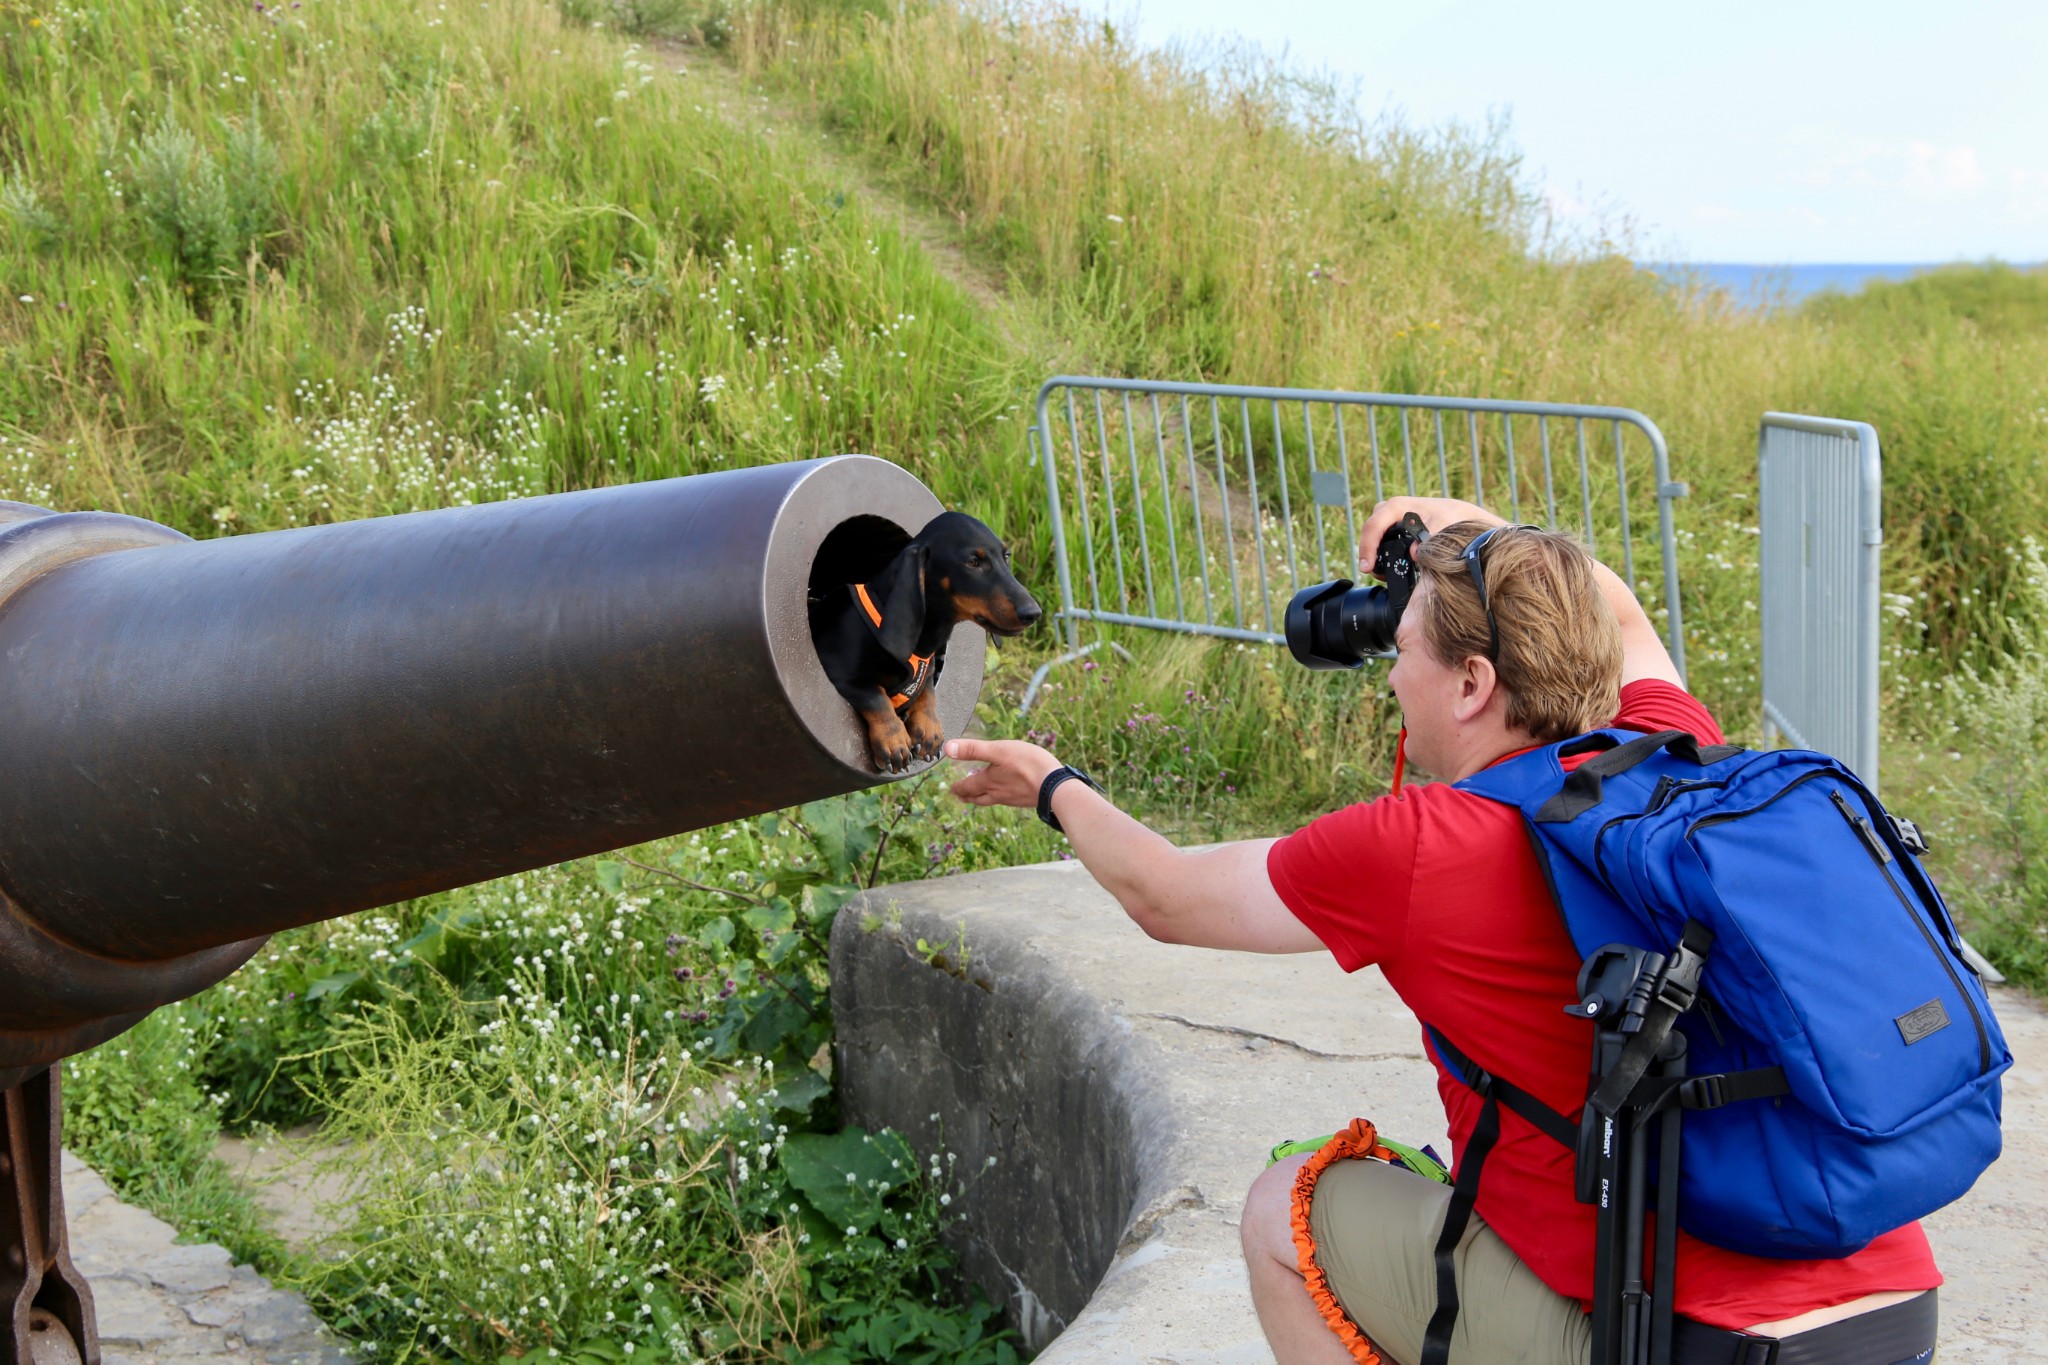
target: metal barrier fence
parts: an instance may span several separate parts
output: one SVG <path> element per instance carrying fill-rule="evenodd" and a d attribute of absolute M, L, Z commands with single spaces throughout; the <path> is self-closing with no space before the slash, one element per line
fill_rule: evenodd
<path fill-rule="evenodd" d="M 1773 412 L 1762 418 L 1759 439 L 1760 597 L 1763 706 L 1766 724 L 1797 747 L 1821 750 L 1842 758 L 1873 791 L 1878 787 L 1879 579 L 1882 538 L 1880 449 L 1876 430 L 1866 423 Z"/>
<path fill-rule="evenodd" d="M 1401 493 L 1466 497 L 1508 517 L 1575 531 L 1595 553 L 1620 551 L 1615 566 L 1638 594 L 1655 599 L 1635 577 L 1634 531 L 1645 515 L 1654 515 L 1661 544 L 1665 637 L 1681 675 L 1686 667 L 1671 507 L 1687 486 L 1671 480 L 1665 439 L 1652 420 L 1633 410 L 1596 406 L 1058 376 L 1040 387 L 1032 439 L 1046 476 L 1062 620 L 1070 649 L 1081 653 L 1080 624 L 1092 622 L 1282 644 L 1285 604 L 1297 589 L 1331 578 L 1358 578 L 1356 536 L 1374 501 Z"/>

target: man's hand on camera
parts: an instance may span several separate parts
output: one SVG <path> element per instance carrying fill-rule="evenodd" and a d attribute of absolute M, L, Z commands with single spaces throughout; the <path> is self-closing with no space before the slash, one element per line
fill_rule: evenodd
<path fill-rule="evenodd" d="M 1462 521 L 1475 520 L 1491 525 L 1506 525 L 1504 519 L 1474 503 L 1448 498 L 1397 497 L 1381 502 L 1376 506 L 1361 532 L 1359 546 L 1359 575 L 1361 579 L 1370 574 L 1382 537 L 1409 512 L 1415 512 L 1432 532 Z"/>
<path fill-rule="evenodd" d="M 1061 766 L 1061 761 L 1039 746 L 1021 741 L 1001 741 L 958 738 L 947 741 L 943 749 L 945 756 L 959 761 L 984 763 L 989 765 L 959 778 L 951 784 L 951 794 L 967 803 L 985 806 L 997 804 L 1034 810 L 1043 779 Z"/>

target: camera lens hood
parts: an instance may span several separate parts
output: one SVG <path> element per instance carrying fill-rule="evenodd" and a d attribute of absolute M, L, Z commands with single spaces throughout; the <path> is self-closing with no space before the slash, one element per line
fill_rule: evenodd
<path fill-rule="evenodd" d="M 1341 624 L 1341 610 L 1345 597 L 1355 586 L 1351 580 L 1340 579 L 1302 589 L 1290 600 L 1285 615 L 1285 635 L 1291 654 L 1298 663 L 1309 669 L 1323 671 L 1361 668 L 1364 657 L 1350 647 Z"/>

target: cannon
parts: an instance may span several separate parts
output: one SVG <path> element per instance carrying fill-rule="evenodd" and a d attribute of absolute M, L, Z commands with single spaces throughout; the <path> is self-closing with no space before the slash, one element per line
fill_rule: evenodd
<path fill-rule="evenodd" d="M 98 1362 L 91 1292 L 68 1255 L 60 1178 L 60 1061 L 229 975 L 282 929 L 878 784 L 861 726 L 825 676 L 809 632 L 809 598 L 876 572 L 941 506 L 916 478 L 882 459 L 847 456 L 199 542 L 137 517 L 0 502 L 0 1265 L 0 1365 Z M 983 635 L 971 623 L 958 628 L 937 698 L 949 734 L 966 725 L 982 682 Z"/>

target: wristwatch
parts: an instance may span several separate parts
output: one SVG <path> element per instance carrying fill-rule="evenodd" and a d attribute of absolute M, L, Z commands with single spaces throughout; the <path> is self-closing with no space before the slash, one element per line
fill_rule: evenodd
<path fill-rule="evenodd" d="M 1103 790 L 1096 781 L 1081 769 L 1070 765 L 1064 765 L 1050 772 L 1043 781 L 1038 792 L 1036 808 L 1038 816 L 1044 823 L 1056 831 L 1064 833 L 1062 826 L 1052 810 L 1051 799 L 1054 792 L 1061 784 L 1069 780 L 1078 780 L 1099 793 Z"/>

